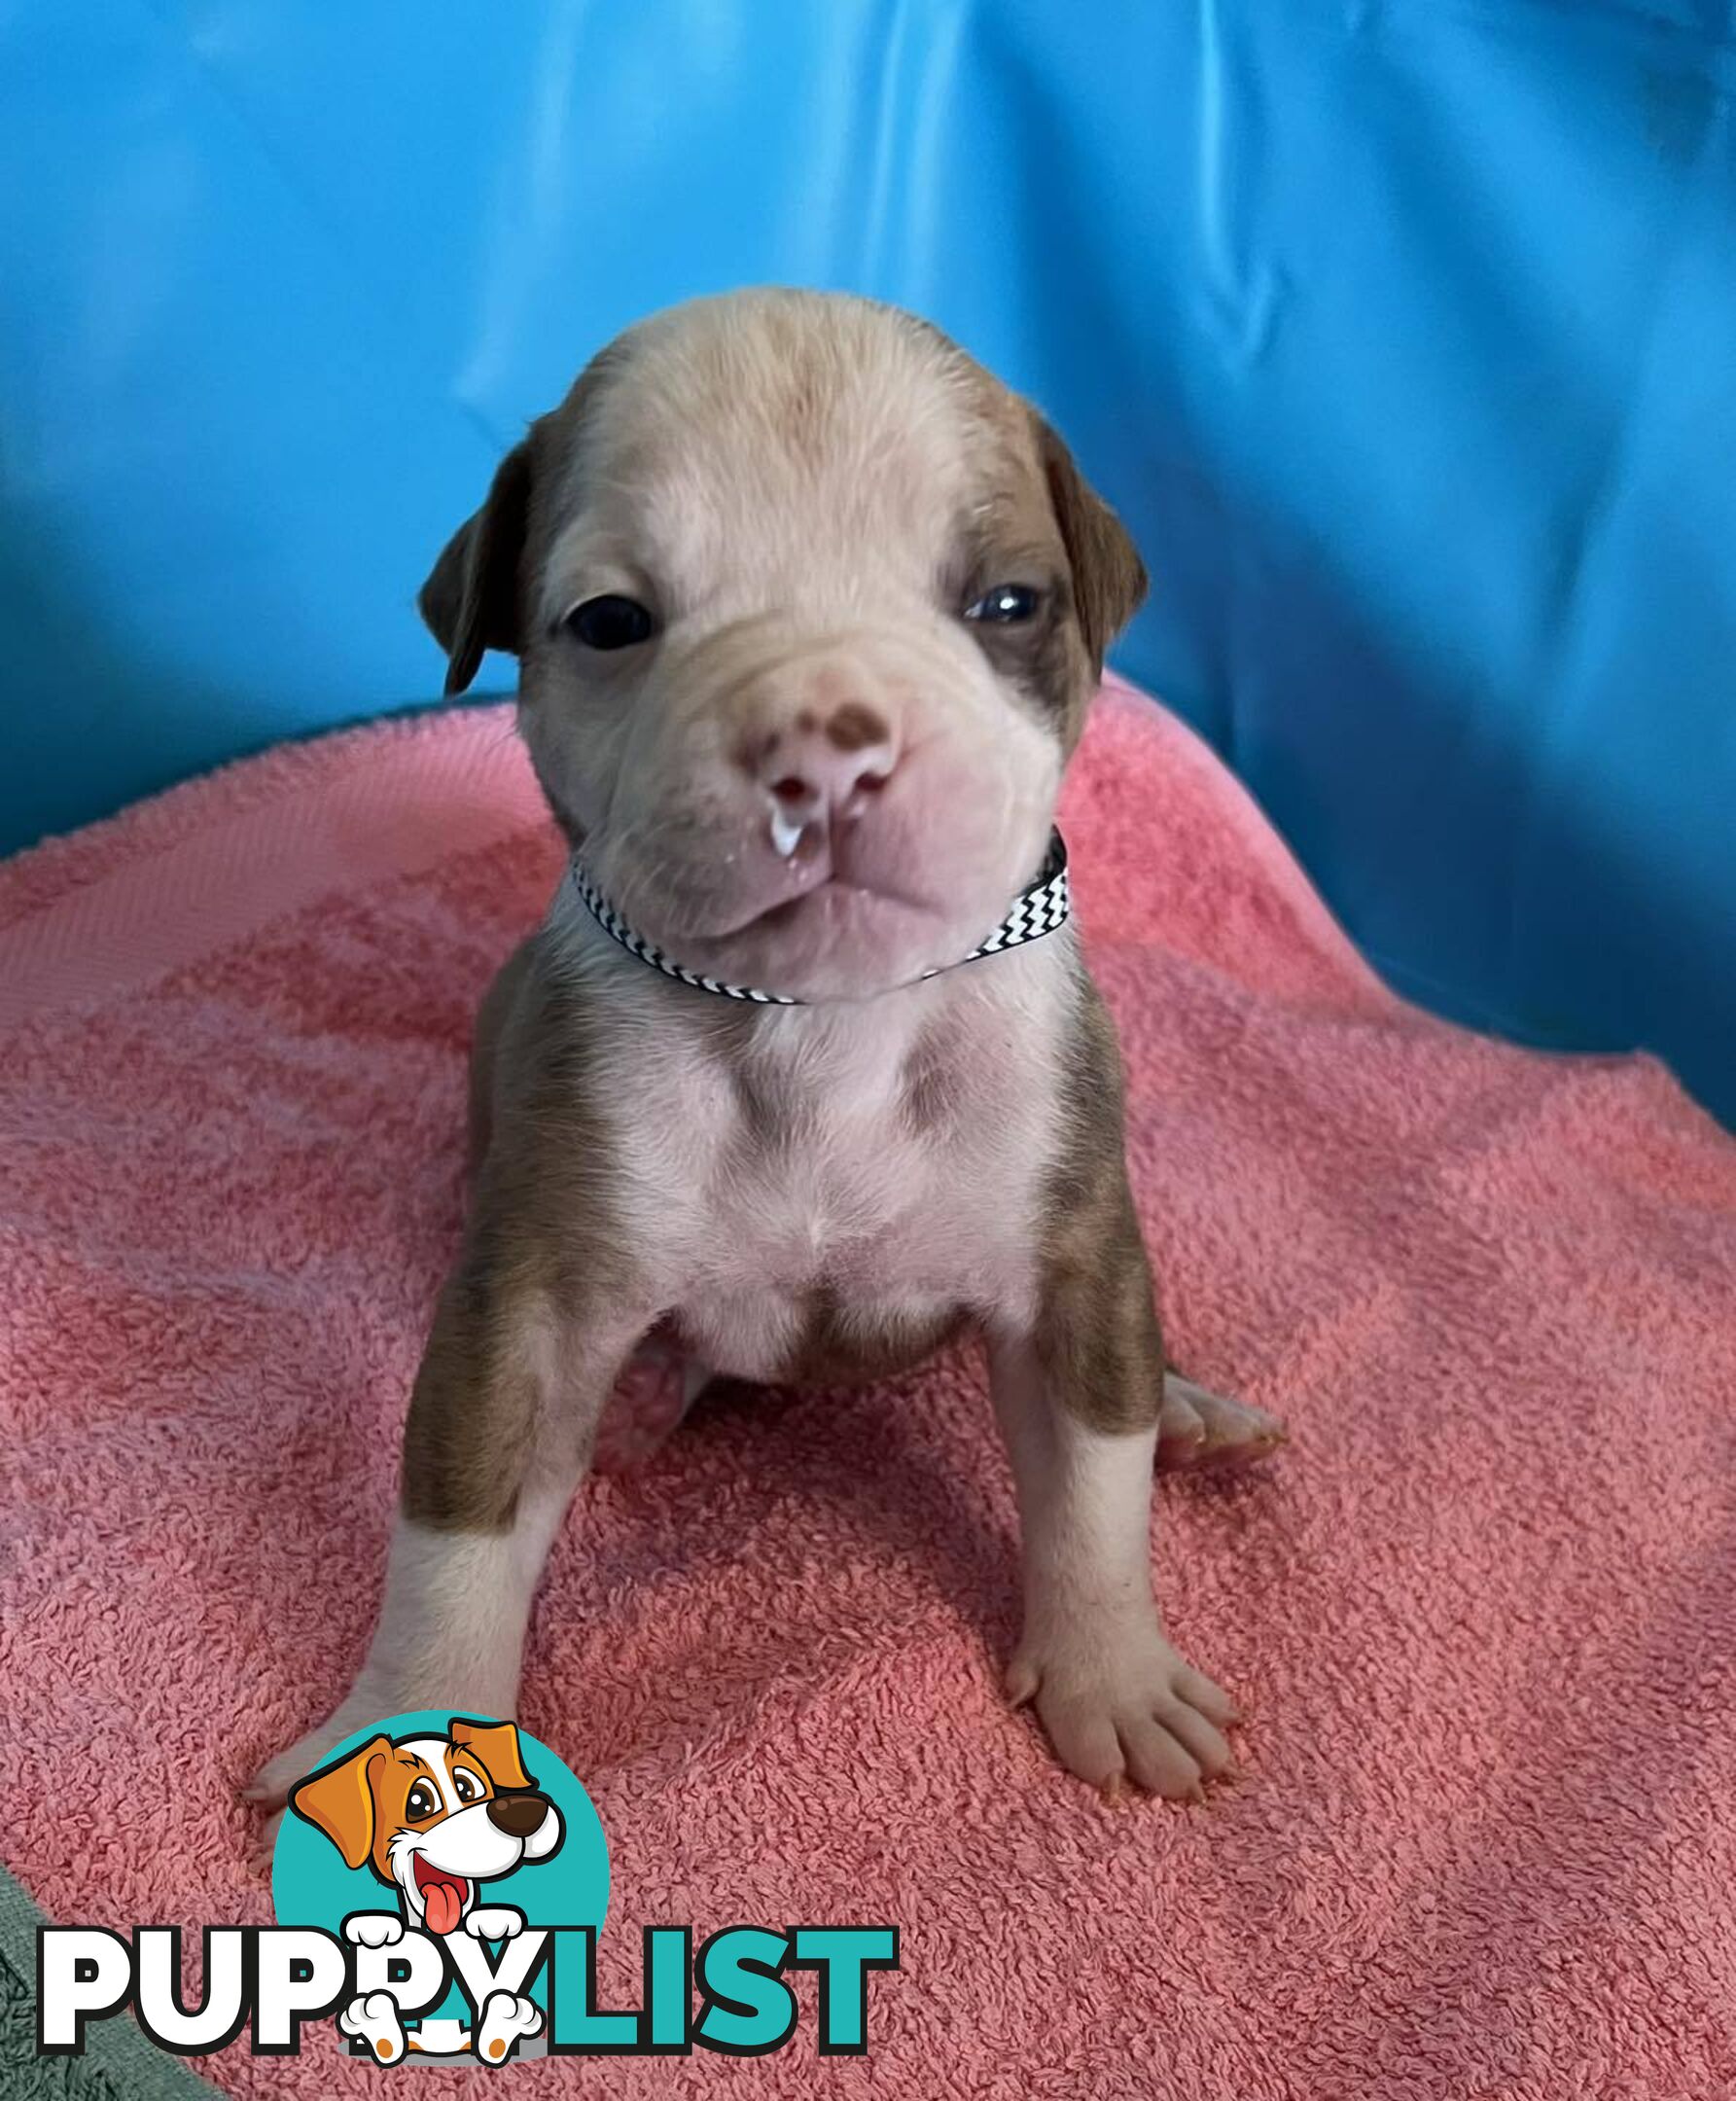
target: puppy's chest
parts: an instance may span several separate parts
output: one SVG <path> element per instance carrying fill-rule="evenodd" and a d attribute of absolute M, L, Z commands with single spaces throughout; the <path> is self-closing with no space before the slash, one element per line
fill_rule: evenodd
<path fill-rule="evenodd" d="M 782 1055 L 775 1039 L 752 1056 L 687 1064 L 668 1073 L 659 1143 L 643 1151 L 638 1181 L 658 1192 L 669 1307 L 693 1350 L 715 1369 L 748 1378 L 797 1378 L 883 1371 L 927 1353 L 963 1312 L 1005 1306 L 1028 1291 L 1034 1230 L 1052 1139 L 1043 1093 L 1014 1084 L 1001 1061 L 959 1044 L 946 1051 L 862 1040 L 818 1054 L 806 1044 Z"/>

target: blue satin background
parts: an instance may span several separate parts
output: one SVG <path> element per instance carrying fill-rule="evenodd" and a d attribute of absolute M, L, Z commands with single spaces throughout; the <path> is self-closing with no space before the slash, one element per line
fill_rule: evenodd
<path fill-rule="evenodd" d="M 0 27 L 0 847 L 67 827 L 240 750 L 438 694 L 442 666 L 413 616 L 414 588 L 504 448 L 598 342 L 644 310 L 695 292 L 767 278 L 861 289 L 921 308 L 1047 408 L 1137 532 L 1156 588 L 1116 660 L 1196 722 L 1253 786 L 1364 948 L 1400 988 L 1454 1015 L 1543 1042 L 1656 1048 L 1725 1116 L 1736 1116 L 1736 32 L 1719 0 L 497 0 L 497 5 L 292 7 L 259 0 L 18 0 Z"/>

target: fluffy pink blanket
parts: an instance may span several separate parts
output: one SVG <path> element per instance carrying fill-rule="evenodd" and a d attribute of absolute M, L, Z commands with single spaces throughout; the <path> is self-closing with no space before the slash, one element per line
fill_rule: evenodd
<path fill-rule="evenodd" d="M 1010 1485 L 974 1364 L 957 1358 L 888 1389 L 704 1410 L 643 1473 L 586 1486 L 556 1549 L 529 1643 L 522 1717 L 592 1788 L 617 1865 L 605 1991 L 628 1987 L 642 1922 L 898 1920 L 904 1966 L 872 1986 L 870 2058 L 816 2061 L 810 2025 L 772 2058 L 549 2063 L 510 2072 L 516 2092 L 1307 2097 L 1724 2095 L 1736 2087 L 1736 1150 L 1651 1061 L 1535 1056 L 1462 1034 L 1399 1004 L 1363 968 L 1261 817 L 1192 735 L 1142 698 L 1112 686 L 1080 759 L 1066 812 L 1083 921 L 1131 1067 L 1131 1157 L 1174 1349 L 1185 1369 L 1284 1415 L 1293 1442 L 1258 1478 L 1162 1485 L 1153 1547 L 1176 1637 L 1242 1701 L 1241 1775 L 1198 1810 L 1102 1802 L 1060 1774 L 996 1685 L 1015 1628 Z M 471 1014 L 491 969 L 542 908 L 560 862 L 503 709 L 370 728 L 243 765 L 0 868 L 0 1850 L 53 1917 L 98 1923 L 264 1921 L 269 1912 L 238 1783 L 336 1700 L 370 1630 L 408 1381 L 459 1220 L 463 1069 Z M 227 2052 L 202 2068 L 233 2092 L 315 2097 L 391 2080 L 314 2048 L 300 2062 Z M 480 2072 L 426 2075 L 442 2092 L 495 2090 Z"/>

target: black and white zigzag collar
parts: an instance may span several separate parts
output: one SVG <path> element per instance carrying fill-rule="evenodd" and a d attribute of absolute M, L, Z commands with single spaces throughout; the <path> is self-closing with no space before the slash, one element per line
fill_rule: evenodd
<path fill-rule="evenodd" d="M 958 962 L 964 964 L 1034 942 L 1059 929 L 1071 914 L 1066 846 L 1058 831 L 1054 831 L 1042 869 L 988 937 Z M 810 1004 L 790 995 L 729 983 L 685 968 L 632 930 L 592 881 L 575 856 L 569 868 L 574 890 L 599 925 L 626 950 L 655 970 L 690 986 L 734 1000 L 765 1005 L 792 1006 Z M 922 973 L 923 979 L 939 976 L 955 964 Z"/>

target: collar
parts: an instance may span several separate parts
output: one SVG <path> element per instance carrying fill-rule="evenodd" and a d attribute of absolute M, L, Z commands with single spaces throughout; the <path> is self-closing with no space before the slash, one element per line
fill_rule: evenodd
<path fill-rule="evenodd" d="M 1071 916 L 1067 854 L 1060 833 L 1053 831 L 1043 866 L 1031 883 L 1022 891 L 995 929 L 956 964 L 924 972 L 917 982 L 939 976 L 945 970 L 1034 942 L 1059 929 Z M 811 1004 L 782 993 L 733 984 L 688 970 L 632 930 L 593 882 L 576 856 L 569 866 L 574 890 L 602 929 L 634 956 L 655 970 L 690 986 L 734 1000 L 763 1005 L 792 1006 Z"/>

